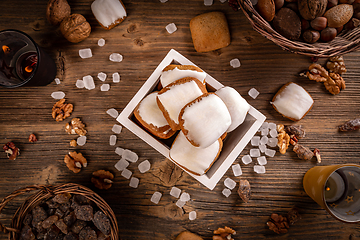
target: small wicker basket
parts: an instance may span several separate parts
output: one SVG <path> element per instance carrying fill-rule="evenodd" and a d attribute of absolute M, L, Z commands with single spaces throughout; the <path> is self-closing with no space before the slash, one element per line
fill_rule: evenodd
<path fill-rule="evenodd" d="M 15 191 L 3 199 L 0 205 L 0 213 L 11 200 L 20 195 L 33 191 L 39 191 L 28 197 L 25 201 L 17 210 L 14 215 L 11 223 L 11 227 L 7 227 L 0 223 L 0 231 L 9 234 L 8 240 L 18 240 L 21 226 L 25 215 L 37 205 L 41 204 L 43 200 L 49 199 L 57 194 L 64 193 L 76 194 L 81 195 L 85 197 L 95 203 L 100 210 L 110 219 L 111 227 L 110 240 L 119 240 L 118 230 L 118 226 L 117 222 L 116 217 L 109 205 L 97 194 L 88 188 L 74 183 L 62 184 L 64 185 L 55 186 L 35 185 L 26 187 Z"/>
<path fill-rule="evenodd" d="M 357 50 L 360 46 L 360 26 L 350 31 L 344 31 L 338 35 L 335 39 L 327 43 L 321 42 L 310 44 L 304 42 L 298 41 L 293 41 L 288 39 L 284 37 L 273 29 L 271 25 L 265 20 L 261 16 L 255 9 L 252 4 L 250 0 L 237 0 L 243 11 L 246 16 L 250 22 L 254 30 L 255 30 L 267 38 L 272 41 L 283 49 L 299 54 L 314 57 L 325 57 L 338 56 Z"/>

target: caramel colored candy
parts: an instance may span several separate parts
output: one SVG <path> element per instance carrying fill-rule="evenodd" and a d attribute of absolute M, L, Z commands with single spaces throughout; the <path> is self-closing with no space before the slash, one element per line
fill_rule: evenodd
<path fill-rule="evenodd" d="M 326 17 L 328 20 L 328 27 L 337 28 L 342 26 L 348 22 L 352 17 L 353 13 L 353 6 L 348 4 L 341 4 L 332 8 L 325 12 L 324 17 Z"/>

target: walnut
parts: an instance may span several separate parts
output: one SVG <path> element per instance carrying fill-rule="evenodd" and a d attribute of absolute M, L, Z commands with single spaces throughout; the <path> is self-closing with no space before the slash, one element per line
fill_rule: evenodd
<path fill-rule="evenodd" d="M 329 80 L 324 83 L 326 89 L 332 94 L 334 95 L 339 94 L 341 90 L 346 88 L 345 83 L 345 82 L 341 76 L 339 74 L 335 73 L 330 73 L 330 75 L 328 79 Z"/>
<path fill-rule="evenodd" d="M 69 16 L 71 12 L 71 10 L 70 6 L 66 0 L 49 0 L 48 4 L 47 5 L 46 16 L 49 22 L 54 25 L 57 25 L 61 23 L 63 19 Z"/>
<path fill-rule="evenodd" d="M 52 116 L 57 122 L 62 121 L 71 115 L 71 114 L 73 110 L 73 106 L 74 105 L 65 103 L 65 99 L 60 99 L 59 101 L 55 103 L 52 109 Z"/>
<path fill-rule="evenodd" d="M 83 156 L 81 153 L 78 153 L 74 151 L 75 152 L 69 152 L 69 154 L 65 156 L 64 161 L 65 162 L 67 167 L 75 173 L 76 173 L 80 172 L 82 167 L 87 167 L 87 161 Z"/>
<path fill-rule="evenodd" d="M 236 231 L 226 226 L 224 227 L 226 228 L 219 228 L 212 233 L 214 233 L 213 240 L 234 240 L 231 235 L 231 234 L 235 235 L 236 233 Z"/>
<path fill-rule="evenodd" d="M 10 160 L 16 160 L 16 158 L 19 154 L 20 156 L 20 149 L 16 147 L 14 143 L 13 142 L 10 142 L 6 143 L 3 147 L 3 149 L 7 155 L 7 156 L 9 159 Z"/>
<path fill-rule="evenodd" d="M 36 135 L 32 133 L 32 134 L 29 135 L 29 142 L 33 143 L 37 141 Z"/>
<path fill-rule="evenodd" d="M 111 172 L 104 170 L 100 170 L 93 172 L 93 177 L 91 178 L 91 182 L 99 189 L 109 189 L 112 185 L 114 177 L 114 176 Z"/>
<path fill-rule="evenodd" d="M 321 66 L 320 64 L 314 63 L 309 66 L 309 70 L 310 71 L 306 72 L 306 77 L 307 77 L 311 80 L 313 80 L 317 82 L 326 82 L 328 78 L 329 75 L 326 69 Z"/>
<path fill-rule="evenodd" d="M 76 147 L 77 145 L 77 141 L 73 139 L 73 140 L 70 141 L 70 146 L 72 147 Z"/>
<path fill-rule="evenodd" d="M 85 124 L 83 124 L 79 118 L 73 118 L 70 123 L 67 123 L 65 127 L 65 131 L 69 134 L 78 134 L 80 136 L 85 136 L 87 132 L 85 129 Z"/>
<path fill-rule="evenodd" d="M 285 154 L 288 147 L 290 143 L 290 136 L 286 133 L 284 129 L 284 125 L 278 125 L 277 128 L 279 130 L 277 138 L 278 138 L 278 142 L 277 144 L 279 148 L 279 152 L 282 154 Z"/>
<path fill-rule="evenodd" d="M 321 163 L 321 157 L 320 150 L 316 148 L 315 148 L 313 152 L 316 158 L 318 163 Z"/>
<path fill-rule="evenodd" d="M 266 223 L 270 230 L 274 231 L 274 232 L 279 234 L 282 233 L 287 233 L 289 228 L 289 226 L 287 218 L 282 216 L 275 213 L 274 213 L 272 214 L 271 215 L 269 221 Z"/>
<path fill-rule="evenodd" d="M 345 67 L 345 64 L 342 56 L 336 56 L 334 57 L 330 57 L 327 63 L 326 64 L 327 69 L 331 72 L 329 73 L 336 73 L 341 75 L 347 71 Z"/>
<path fill-rule="evenodd" d="M 66 18 L 61 22 L 60 27 L 61 32 L 66 39 L 71 42 L 76 43 L 80 42 L 87 38 L 90 34 L 91 32 L 91 28 L 90 24 L 86 21 L 85 17 L 80 14 L 72 14 Z"/>

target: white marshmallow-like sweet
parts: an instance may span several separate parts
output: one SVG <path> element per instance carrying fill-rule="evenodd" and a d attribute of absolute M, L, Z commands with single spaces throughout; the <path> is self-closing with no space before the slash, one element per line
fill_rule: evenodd
<path fill-rule="evenodd" d="M 160 78 L 161 85 L 164 87 L 173 82 L 179 79 L 186 77 L 192 77 L 196 78 L 202 82 L 203 83 L 205 83 L 206 73 L 202 71 L 203 72 L 201 72 L 194 70 L 186 70 L 180 69 L 177 67 L 173 68 L 175 69 L 164 71 L 162 72 Z"/>
<path fill-rule="evenodd" d="M 194 174 L 198 175 L 202 175 L 206 173 L 206 172 L 217 158 L 221 150 L 222 146 L 221 138 L 211 144 L 208 148 L 199 148 L 194 146 L 189 142 L 181 131 L 180 131 L 173 144 L 170 150 L 169 154 L 171 159 L 179 165 Z"/>
<path fill-rule="evenodd" d="M 227 131 L 227 132 L 231 132 L 241 124 L 243 123 L 248 112 L 250 108 L 250 106 L 247 102 L 234 88 L 228 87 L 223 87 L 215 92 L 215 94 L 219 96 L 224 102 L 228 109 L 230 114 L 232 123 L 231 124 Z"/>
<path fill-rule="evenodd" d="M 145 97 L 140 103 L 138 109 L 139 116 L 146 122 L 158 128 L 168 125 L 168 123 L 164 117 L 156 102 L 157 92 L 153 92 Z"/>
<path fill-rule="evenodd" d="M 91 5 L 91 9 L 94 15 L 97 20 L 102 26 L 106 28 L 110 28 L 118 23 L 122 22 L 122 21 L 127 15 L 126 11 L 121 1 L 119 0 L 95 0 Z"/>

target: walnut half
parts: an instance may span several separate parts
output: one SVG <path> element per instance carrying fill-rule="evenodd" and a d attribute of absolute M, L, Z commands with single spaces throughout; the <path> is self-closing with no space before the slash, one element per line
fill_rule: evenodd
<path fill-rule="evenodd" d="M 81 171 L 82 167 L 87 167 L 87 161 L 85 157 L 80 153 L 78 153 L 75 151 L 73 152 L 69 152 L 69 154 L 65 156 L 64 161 L 65 162 L 67 167 L 75 173 L 79 173 Z"/>
<path fill-rule="evenodd" d="M 65 131 L 69 134 L 78 134 L 80 136 L 85 136 L 87 132 L 85 129 L 85 124 L 78 118 L 73 118 L 70 123 L 67 123 L 65 127 Z"/>
<path fill-rule="evenodd" d="M 52 109 L 52 116 L 57 122 L 62 121 L 68 117 L 69 117 L 73 110 L 73 106 L 74 105 L 65 103 L 65 99 L 60 99 L 59 101 L 55 103 Z"/>
<path fill-rule="evenodd" d="M 111 172 L 104 170 L 100 170 L 93 172 L 93 176 L 91 179 L 91 181 L 94 185 L 96 187 L 99 189 L 109 189 L 112 185 L 114 177 L 114 176 Z"/>

